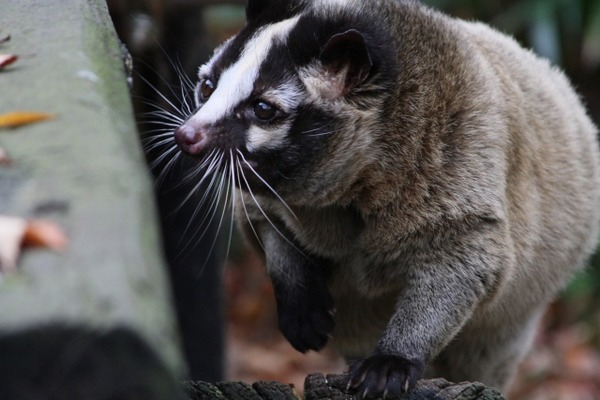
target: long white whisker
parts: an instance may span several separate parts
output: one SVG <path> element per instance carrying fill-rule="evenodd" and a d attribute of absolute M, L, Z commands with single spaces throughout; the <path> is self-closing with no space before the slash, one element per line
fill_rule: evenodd
<path fill-rule="evenodd" d="M 164 161 L 164 159 L 171 155 L 173 153 L 179 150 L 177 146 L 173 145 L 165 151 L 159 156 L 150 163 L 149 166 L 150 170 L 153 170 Z M 166 144 L 161 142 L 161 143 L 154 144 L 151 148 L 148 149 L 148 151 L 152 150 L 154 148 L 159 147 L 159 145 L 163 145 Z"/>
<path fill-rule="evenodd" d="M 185 120 L 186 116 L 180 108 L 176 109 L 165 108 L 161 103 L 150 101 L 144 100 L 143 103 L 153 108 L 153 110 L 146 112 L 141 114 L 142 117 L 149 116 L 156 116 L 162 118 L 167 118 L 171 120 L 174 119 Z"/>
<path fill-rule="evenodd" d="M 195 88 L 195 84 L 183 70 L 180 62 L 179 62 L 174 66 L 178 74 L 178 76 L 183 88 L 183 86 L 187 87 L 190 91 L 194 89 Z"/>
<path fill-rule="evenodd" d="M 237 171 L 236 180 L 240 188 L 240 192 L 241 200 L 240 202 L 245 215 L 249 225 L 258 243 L 267 257 L 266 251 L 259 235 L 255 228 L 249 215 L 244 197 L 244 191 L 242 188 L 242 184 L 240 176 L 243 176 L 243 171 L 239 160 L 236 158 L 236 169 Z"/>
<path fill-rule="evenodd" d="M 151 124 L 157 127 L 157 128 L 154 129 L 159 129 L 158 127 L 164 127 L 161 129 L 165 129 L 167 128 L 172 129 L 176 128 L 181 125 L 184 121 L 183 119 L 179 119 L 179 118 L 171 120 L 167 120 L 164 115 L 163 117 L 151 116 L 154 118 L 163 118 L 161 119 L 154 119 L 150 120 L 150 119 L 142 121 L 143 123 L 147 124 Z M 147 131 L 144 133 L 153 132 L 151 131 Z"/>
<path fill-rule="evenodd" d="M 300 249 L 288 238 L 286 237 L 268 216 L 253 193 L 247 180 L 244 174 L 242 172 L 241 175 L 244 180 L 249 193 L 257 207 L 261 213 L 271 226 L 280 236 L 283 239 L 302 255 L 304 257 L 309 260 L 309 257 Z M 241 170 L 241 165 L 239 165 Z"/>
<path fill-rule="evenodd" d="M 189 91 L 190 93 L 189 86 L 187 91 L 185 91 L 185 86 L 186 82 L 183 81 L 184 78 L 188 79 L 189 82 L 189 78 L 182 73 L 183 74 L 179 74 L 180 84 L 181 82 L 180 93 L 181 97 L 182 107 L 187 114 L 189 115 L 193 114 L 193 108 L 188 101 L 189 99 Z M 191 86 L 191 87 L 193 91 L 193 86 Z"/>
<path fill-rule="evenodd" d="M 185 114 L 190 115 L 193 113 L 193 108 L 188 101 L 189 97 L 189 93 L 195 89 L 195 85 L 188 76 L 184 70 L 179 60 L 176 62 L 169 57 L 166 58 L 175 72 L 179 80 L 180 86 L 179 93 L 177 93 L 173 90 L 173 86 L 166 82 L 169 88 L 171 93 L 174 96 L 179 98 L 181 102 L 181 107 L 177 108 L 178 112 L 185 118 Z"/>
<path fill-rule="evenodd" d="M 231 208 L 230 223 L 225 259 L 227 260 L 229 257 L 233 235 L 234 222 L 235 218 L 236 196 L 237 195 L 235 181 L 235 157 L 232 150 L 230 148 L 229 155 L 230 157 L 228 166 L 229 178 L 229 186 L 231 187 L 232 193 L 230 204 Z"/>
<path fill-rule="evenodd" d="M 176 62 L 169 57 L 167 57 L 167 59 L 171 65 L 171 66 L 176 72 L 179 79 L 180 83 L 182 86 L 186 86 L 191 89 L 195 88 L 194 87 L 194 84 L 187 75 L 183 69 L 182 65 L 178 57 Z"/>
<path fill-rule="evenodd" d="M 226 205 L 230 202 L 232 190 L 232 185 L 230 184 L 229 177 L 226 176 L 225 172 L 223 172 L 220 187 L 221 194 L 225 190 L 225 197 L 222 204 L 222 209 L 217 228 L 217 233 L 214 238 L 211 245 L 207 258 L 208 259 L 214 250 L 216 244 L 220 233 L 222 228 L 226 213 Z M 227 256 L 229 251 L 229 246 L 227 250 Z M 206 232 L 206 229 L 203 234 L 203 236 Z M 227 161 L 226 163 L 226 170 L 227 168 Z M 219 207 L 217 203 L 216 208 Z M 223 190 L 223 186 L 225 187 Z"/>
<path fill-rule="evenodd" d="M 179 108 L 165 95 L 154 85 L 146 79 L 144 77 L 140 78 L 153 90 L 154 90 L 157 95 L 167 104 L 173 109 L 171 110 L 179 110 Z M 157 108 L 161 109 L 164 111 L 167 111 L 162 108 L 156 105 L 153 105 Z M 167 86 L 170 87 L 170 85 Z"/>
<path fill-rule="evenodd" d="M 170 137 L 159 136 L 151 138 L 153 140 L 149 140 L 142 141 L 143 148 L 145 153 L 149 153 L 156 149 L 160 147 L 164 147 L 169 144 L 173 144 L 173 139 L 169 136 Z M 175 147 L 177 146 L 172 146 Z"/>
<path fill-rule="evenodd" d="M 224 157 L 220 156 L 216 149 L 212 149 L 204 158 L 201 163 L 197 165 L 197 166 L 192 173 L 182 179 L 185 183 L 189 181 L 205 169 L 210 174 L 215 168 L 218 169 L 219 159 Z"/>
<path fill-rule="evenodd" d="M 311 133 L 314 132 L 321 131 L 322 129 L 327 128 L 333 124 L 330 123 L 325 125 L 313 128 L 302 132 L 302 134 L 310 137 L 314 137 L 330 135 L 339 132 L 343 131 L 343 129 L 341 128 L 333 129 L 329 129 L 325 131 L 317 133 Z"/>
<path fill-rule="evenodd" d="M 240 176 L 247 182 L 244 176 L 243 169 L 239 160 L 240 159 L 236 159 L 236 165 L 238 173 L 236 178 L 240 188 L 241 204 L 249 226 L 257 240 L 258 245 L 261 247 L 266 258 L 271 264 L 275 268 L 282 274 L 287 275 L 290 281 L 293 281 L 297 278 L 286 269 L 281 267 L 271 256 L 266 250 L 258 233 L 249 215 L 248 210 L 245 203 L 244 196 L 244 191 L 242 188 L 242 184 Z M 246 186 L 250 194 L 251 192 L 250 187 Z M 280 233 L 285 240 L 287 238 Z M 302 255 L 303 253 L 299 250 Z M 294 248 L 297 249 L 295 245 Z M 267 217 L 267 221 L 269 221 Z"/>
<path fill-rule="evenodd" d="M 204 214 L 201 221 L 199 221 L 198 226 L 202 228 L 203 227 L 202 231 L 199 230 L 189 238 L 188 242 L 182 248 L 182 252 L 194 242 L 200 242 L 204 237 L 210 228 L 212 222 L 217 214 L 220 201 L 223 191 L 223 183 L 224 179 L 221 175 L 221 180 L 218 180 L 217 188 L 213 187 L 217 180 L 216 178 L 221 174 L 212 174 L 212 178 L 202 198 L 199 202 L 185 229 L 182 238 L 187 236 L 186 234 L 190 229 L 192 224 L 196 219 L 200 210 L 205 203 L 208 197 L 211 197 L 208 207 L 208 212 Z M 196 192 L 199 186 L 197 185 L 188 196 L 188 199 Z M 206 258 L 208 259 L 210 255 L 210 252 Z M 222 161 L 222 157 L 218 159 Z M 218 230 L 216 236 L 218 236 Z M 206 174 L 203 178 L 207 176 Z"/>
<path fill-rule="evenodd" d="M 213 152 L 208 155 L 206 159 L 202 161 L 202 163 L 196 166 L 190 173 L 186 174 L 183 178 L 178 180 L 178 182 L 171 185 L 170 190 L 173 190 L 184 187 L 190 182 L 195 180 L 196 177 L 204 172 L 205 167 L 212 161 Z M 188 197 L 191 197 L 199 188 L 201 181 L 199 184 L 195 184 L 194 187 L 189 194 Z M 165 166 L 165 171 L 172 167 L 172 165 L 177 160 L 172 160 Z M 180 210 L 188 199 L 188 198 L 183 202 L 174 210 L 175 212 Z M 178 158 L 182 156 L 183 152 L 179 152 L 176 157 Z M 149 165 L 153 168 L 156 168 L 155 162 L 154 162 Z M 205 174 L 207 175 L 201 180 L 204 181 L 211 174 Z M 172 148 L 178 149 L 177 145 Z M 161 174 L 165 172 L 163 171 Z"/>
<path fill-rule="evenodd" d="M 150 170 L 152 170 L 158 166 L 160 162 L 162 162 L 166 156 L 170 154 L 175 150 L 176 152 L 163 168 L 158 176 L 155 180 L 154 185 L 156 187 L 160 187 L 163 183 L 165 179 L 169 172 L 173 167 L 182 154 L 175 145 L 171 148 L 160 156 L 160 160 L 156 160 L 149 165 Z"/>
<path fill-rule="evenodd" d="M 257 178 L 272 192 L 296 220 L 299 221 L 299 220 L 295 213 L 283 199 L 274 189 L 271 185 L 269 185 L 247 161 L 244 156 L 242 152 L 238 148 L 237 152 L 245 163 Z"/>
<path fill-rule="evenodd" d="M 187 202 L 202 185 L 208 177 L 211 177 L 211 182 L 210 187 L 218 174 L 212 172 L 219 166 L 223 158 L 223 154 L 212 153 L 213 155 L 210 159 L 210 164 L 206 168 L 202 177 L 196 184 L 189 193 L 183 200 L 180 204 L 173 212 L 178 212 Z M 203 165 L 209 160 L 208 158 L 196 171 L 200 171 L 203 169 Z M 191 178 L 187 178 L 182 181 L 186 182 L 192 179 Z"/>
<path fill-rule="evenodd" d="M 168 137 L 166 136 L 171 137 L 173 136 L 173 130 L 169 128 L 154 128 L 156 129 L 149 130 L 144 132 L 144 137 L 142 140 L 145 142 L 147 142 L 161 138 Z"/>

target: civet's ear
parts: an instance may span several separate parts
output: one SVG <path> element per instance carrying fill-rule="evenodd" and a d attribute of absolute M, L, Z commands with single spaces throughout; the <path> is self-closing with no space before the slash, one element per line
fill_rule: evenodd
<path fill-rule="evenodd" d="M 339 95 L 344 96 L 348 94 L 352 89 L 365 81 L 369 75 L 372 67 L 372 61 L 367 44 L 362 34 L 353 28 L 344 32 L 331 36 L 325 45 L 320 55 L 321 62 L 327 73 L 338 76 L 341 84 L 338 89 Z"/>

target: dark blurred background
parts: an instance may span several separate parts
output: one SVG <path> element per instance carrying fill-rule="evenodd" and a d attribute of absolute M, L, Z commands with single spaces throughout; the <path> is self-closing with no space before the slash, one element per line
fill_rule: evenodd
<path fill-rule="evenodd" d="M 211 218 L 204 234 L 203 218 L 208 210 L 198 208 L 207 185 L 196 187 L 196 182 L 183 182 L 182 177 L 187 175 L 184 165 L 178 163 L 167 169 L 171 157 L 161 159 L 161 154 L 168 149 L 169 145 L 154 147 L 152 136 L 166 127 L 159 121 L 164 118 L 153 113 L 160 109 L 175 114 L 184 106 L 183 98 L 188 95 L 198 67 L 207 60 L 216 45 L 236 32 L 244 23 L 244 8 L 241 2 L 177 0 L 107 0 L 108 6 L 118 34 L 133 58 L 132 97 L 143 144 L 151 170 L 156 179 L 155 190 L 162 228 L 165 253 L 169 266 L 174 297 L 190 379 L 209 381 L 224 380 L 225 320 L 223 282 L 223 264 L 224 254 L 220 239 L 216 240 L 217 222 Z"/>
<path fill-rule="evenodd" d="M 203 380 L 239 379 L 243 380 L 276 379 L 301 385 L 305 374 L 316 370 L 338 372 L 344 364 L 332 353 L 299 355 L 288 346 L 278 333 L 270 284 L 256 258 L 236 242 L 228 260 L 224 261 L 223 241 L 214 242 L 216 227 L 200 238 L 193 226 L 199 197 L 193 197 L 179 207 L 193 187 L 181 184 L 181 171 L 176 168 L 162 176 L 156 192 L 161 215 L 166 254 L 169 261 L 180 326 L 191 379 Z M 244 25 L 244 1 L 172 0 L 107 0 L 119 35 L 130 51 L 134 59 L 133 98 L 143 137 L 156 128 L 155 119 L 150 113 L 158 106 L 168 110 L 181 107 L 182 90 L 187 91 L 183 74 L 193 82 L 198 66 L 208 59 L 214 47 L 233 34 Z M 584 100 L 595 122 L 600 124 L 600 0 L 427 0 L 423 2 L 464 19 L 484 21 L 517 38 L 523 45 L 548 58 L 565 70 Z M 577 277 L 548 313 L 533 350 L 520 371 L 512 395 L 513 399 L 600 399 L 600 256 L 596 255 L 587 271 Z M 161 149 L 147 152 L 149 163 L 161 156 Z M 160 161 L 153 170 L 156 176 L 160 175 L 166 164 Z M 203 187 L 195 194 L 202 196 Z"/>

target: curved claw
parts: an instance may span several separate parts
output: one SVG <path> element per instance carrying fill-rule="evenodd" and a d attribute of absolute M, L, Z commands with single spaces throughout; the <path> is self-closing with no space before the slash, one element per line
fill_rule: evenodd
<path fill-rule="evenodd" d="M 416 384 L 416 381 L 422 377 L 424 372 L 424 362 L 421 360 L 410 360 L 399 356 L 381 355 L 375 355 L 353 365 L 350 370 L 350 377 L 347 386 L 347 390 L 358 394 L 358 398 L 367 399 L 381 397 L 388 399 L 398 398 L 401 394 L 406 392 Z"/>

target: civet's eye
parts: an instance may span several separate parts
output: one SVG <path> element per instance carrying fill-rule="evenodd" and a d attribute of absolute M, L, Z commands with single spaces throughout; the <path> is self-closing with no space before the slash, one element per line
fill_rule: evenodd
<path fill-rule="evenodd" d="M 277 108 L 266 102 L 261 100 L 259 100 L 254 104 L 253 109 L 254 115 L 259 119 L 265 121 L 271 120 L 275 116 L 277 112 Z"/>
<path fill-rule="evenodd" d="M 209 78 L 205 78 L 201 80 L 199 87 L 199 91 L 201 99 L 204 100 L 208 99 L 211 96 L 215 89 L 215 86 L 213 82 Z"/>

